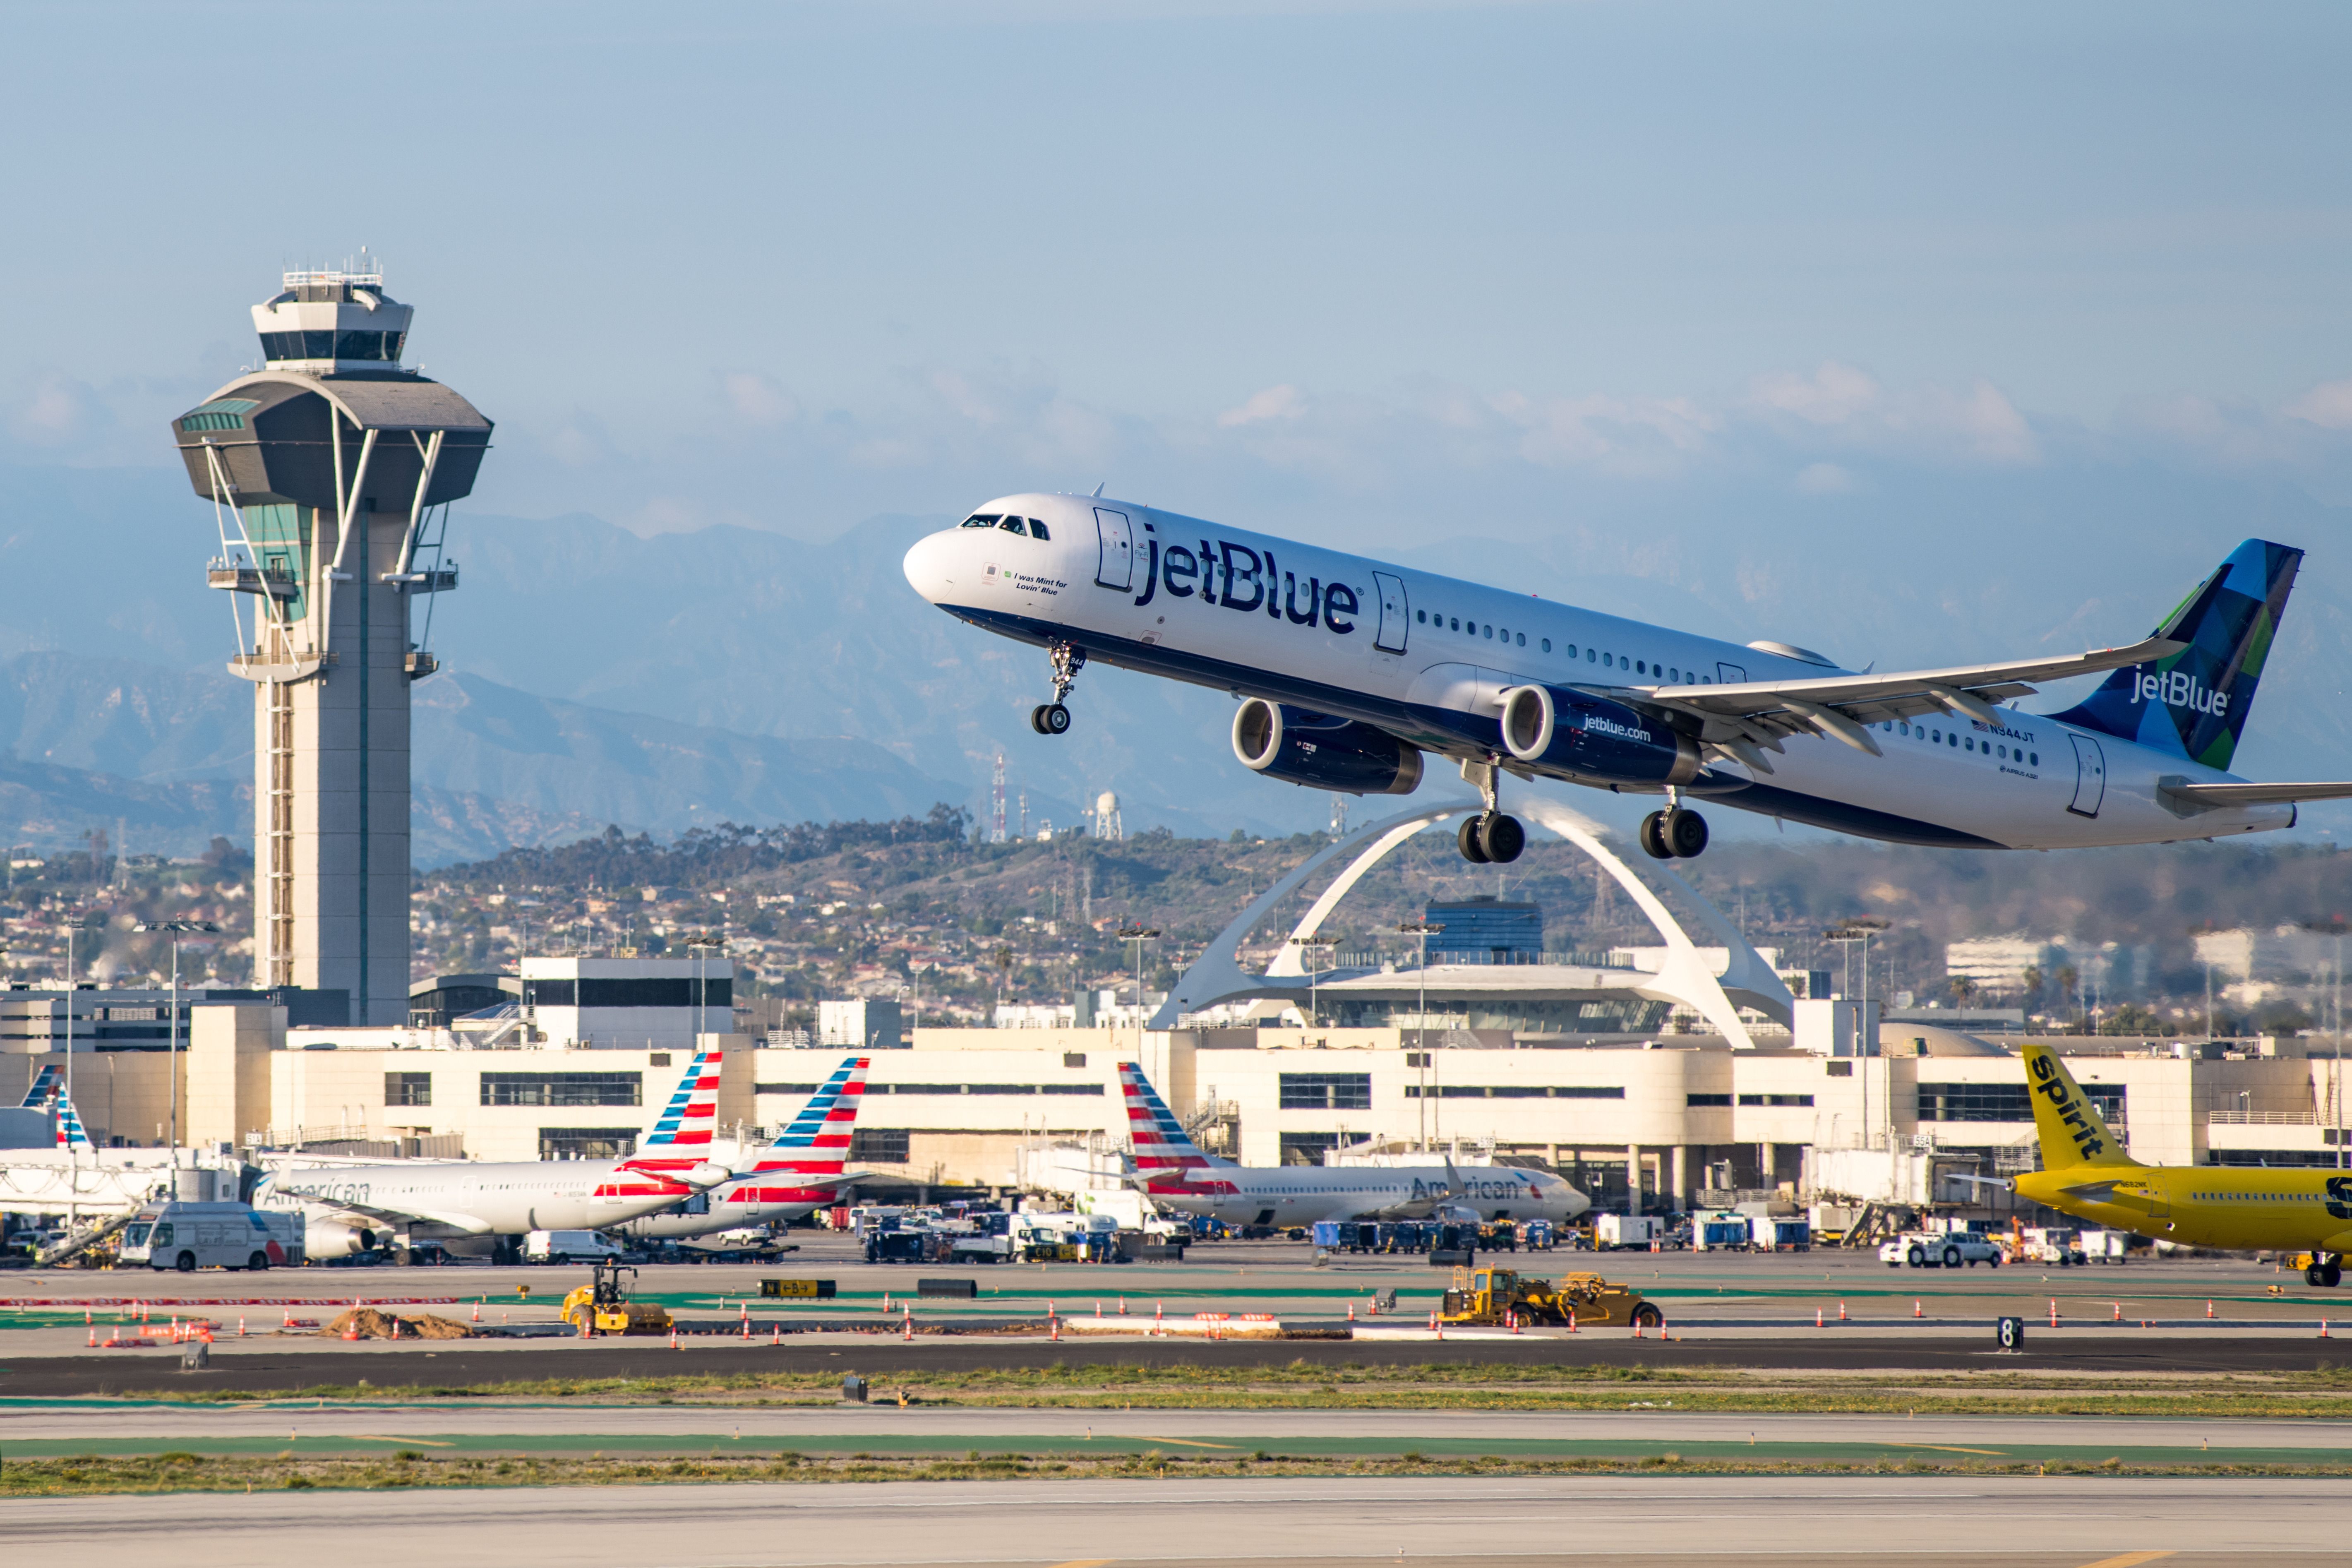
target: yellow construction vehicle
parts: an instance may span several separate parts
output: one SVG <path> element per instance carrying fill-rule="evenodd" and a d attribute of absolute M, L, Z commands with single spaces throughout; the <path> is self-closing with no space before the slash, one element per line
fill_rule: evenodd
<path fill-rule="evenodd" d="M 590 1283 L 574 1289 L 565 1297 L 560 1316 L 584 1338 L 599 1334 L 642 1335 L 668 1333 L 673 1326 L 670 1312 L 662 1306 L 633 1302 L 621 1279 L 625 1272 L 633 1280 L 637 1270 L 606 1258 L 594 1264 Z"/>
<path fill-rule="evenodd" d="M 1630 1324 L 1654 1329 L 1664 1325 L 1664 1312 L 1630 1289 L 1591 1273 L 1569 1273 L 1556 1286 L 1524 1277 L 1512 1270 L 1494 1268 L 1457 1268 L 1439 1317 L 1445 1323 L 1500 1326 L 1515 1321 L 1527 1325 L 1567 1325 L 1572 1318 L 1579 1328 Z"/>

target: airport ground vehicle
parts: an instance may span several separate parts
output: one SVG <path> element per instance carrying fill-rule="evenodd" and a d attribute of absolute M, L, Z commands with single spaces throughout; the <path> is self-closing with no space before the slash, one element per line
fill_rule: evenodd
<path fill-rule="evenodd" d="M 526 1263 L 560 1265 L 576 1261 L 623 1258 L 625 1250 L 593 1230 L 539 1230 L 527 1233 L 521 1255 Z"/>
<path fill-rule="evenodd" d="M 2121 1265 L 2126 1262 L 2133 1233 L 2110 1229 L 2084 1229 L 2079 1233 L 2078 1247 L 2088 1263 Z"/>
<path fill-rule="evenodd" d="M 1694 1215 L 1690 1245 L 1694 1251 L 1743 1250 L 1751 1245 L 1752 1234 L 1748 1215 L 1736 1213 Z"/>
<path fill-rule="evenodd" d="M 2087 1265 L 2089 1258 L 2083 1247 L 2080 1231 L 2067 1227 L 2030 1227 L 2023 1230 L 2019 1255 L 2021 1260 L 2063 1267 Z"/>
<path fill-rule="evenodd" d="M 1456 1267 L 1440 1314 L 1441 1322 L 1496 1327 L 1507 1323 L 1566 1325 L 1572 1318 L 1579 1327 L 1633 1324 L 1651 1329 L 1664 1324 L 1664 1311 L 1630 1289 L 1589 1273 L 1569 1273 L 1555 1285 L 1504 1268 Z"/>
<path fill-rule="evenodd" d="M 1656 1216 L 1601 1214 L 1594 1221 L 1593 1239 L 1596 1250 L 1635 1248 L 1646 1249 L 1664 1241 L 1665 1230 L 1664 1222 Z"/>
<path fill-rule="evenodd" d="M 584 1337 L 604 1334 L 635 1335 L 667 1334 L 674 1325 L 669 1311 L 659 1305 L 635 1302 L 630 1299 L 631 1288 L 623 1284 L 624 1274 L 633 1281 L 637 1270 L 608 1257 L 593 1264 L 590 1282 L 567 1293 L 559 1315 Z"/>
<path fill-rule="evenodd" d="M 1759 1252 L 1811 1251 L 1811 1235 L 1809 1222 L 1801 1216 L 1764 1215 L 1749 1216 L 1750 1248 Z"/>
<path fill-rule="evenodd" d="M 1878 1258 L 1891 1268 L 1957 1268 L 1982 1263 L 1997 1268 L 2004 1261 L 2004 1249 L 1978 1234 L 1955 1231 L 1938 1236 L 1915 1235 L 1896 1237 L 1880 1246 Z"/>
<path fill-rule="evenodd" d="M 173 1268 L 183 1273 L 207 1267 L 258 1270 L 279 1266 L 299 1266 L 304 1262 L 304 1222 L 299 1215 L 257 1210 L 246 1204 L 163 1202 L 145 1206 L 123 1231 L 119 1260 L 127 1267 L 143 1264 L 158 1271 Z"/>

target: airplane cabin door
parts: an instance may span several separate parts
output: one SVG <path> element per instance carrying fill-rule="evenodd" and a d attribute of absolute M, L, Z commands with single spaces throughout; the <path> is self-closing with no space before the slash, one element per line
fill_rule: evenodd
<path fill-rule="evenodd" d="M 1410 616 L 1406 590 L 1400 577 L 1389 574 L 1373 572 L 1380 605 L 1379 625 L 1374 646 L 1381 651 L 1401 654 L 1406 651 Z"/>
<path fill-rule="evenodd" d="M 1098 567 L 1096 581 L 1101 586 L 1127 591 L 1132 587 L 1133 546 L 1131 524 L 1126 513 L 1108 509 L 1096 508 L 1094 512 L 1097 524 L 1099 546 Z"/>
<path fill-rule="evenodd" d="M 1717 666 L 1717 683 L 1729 685 L 1745 684 L 1748 680 L 1748 675 L 1743 667 L 1718 661 Z"/>
<path fill-rule="evenodd" d="M 2103 751 L 2095 738 L 2078 733 L 2071 735 L 2077 762 L 2077 783 L 2073 799 L 2067 809 L 2071 812 L 2087 817 L 2096 817 L 2103 801 L 2105 780 L 2105 772 Z"/>

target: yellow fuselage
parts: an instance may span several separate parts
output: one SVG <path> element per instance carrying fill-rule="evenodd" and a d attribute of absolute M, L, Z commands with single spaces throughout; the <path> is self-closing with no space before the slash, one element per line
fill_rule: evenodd
<path fill-rule="evenodd" d="M 2338 1253 L 2352 1251 L 2352 1171 L 2208 1166 L 2188 1167 L 2085 1164 L 2021 1175 L 2014 1184 L 2019 1194 L 2091 1223 L 2180 1243 L 2231 1250 L 2267 1249 Z"/>

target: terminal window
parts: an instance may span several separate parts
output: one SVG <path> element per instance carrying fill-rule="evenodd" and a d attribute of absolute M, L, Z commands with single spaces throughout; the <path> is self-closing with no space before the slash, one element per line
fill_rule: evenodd
<path fill-rule="evenodd" d="M 539 1131 L 540 1160 L 546 1161 L 575 1159 L 582 1160 L 611 1160 L 626 1158 L 635 1153 L 639 1131 L 632 1127 L 542 1127 Z"/>
<path fill-rule="evenodd" d="M 1371 1106 L 1370 1074 L 1279 1074 L 1278 1102 L 1281 1110 L 1369 1110 Z"/>
<path fill-rule="evenodd" d="M 1695 1092 L 1686 1094 L 1686 1107 L 1730 1107 L 1734 1101 L 1730 1093 L 1711 1093 Z"/>
<path fill-rule="evenodd" d="M 2031 1122 L 2033 1118 L 2031 1091 L 2022 1084 L 1964 1083 L 1935 1083 L 1918 1085 L 1918 1120 L 1935 1121 L 1986 1121 Z M 2126 1086 L 2085 1086 L 2084 1091 L 2102 1116 L 2112 1123 L 2123 1119 L 2126 1107 Z"/>
<path fill-rule="evenodd" d="M 1739 1106 L 1775 1107 L 1811 1107 L 1814 1103 L 1814 1096 L 1808 1094 L 1741 1093 L 1738 1097 Z"/>
<path fill-rule="evenodd" d="M 609 1071 L 605 1072 L 485 1072 L 480 1075 L 480 1105 L 487 1106 L 530 1107 L 633 1106 L 642 1105 L 642 1073 Z"/>
<path fill-rule="evenodd" d="M 385 1072 L 384 1077 L 384 1104 L 388 1107 L 428 1107 L 432 1106 L 431 1076 L 430 1072 Z"/>
<path fill-rule="evenodd" d="M 1432 1087 L 1424 1090 L 1421 1085 L 1406 1085 L 1403 1098 L 1476 1099 L 1483 1098 L 1541 1098 L 1622 1100 L 1625 1096 L 1624 1087 L 1583 1085 L 1556 1086 L 1506 1085 L 1502 1086 L 1451 1085 Z"/>
<path fill-rule="evenodd" d="M 1335 1133 L 1304 1133 L 1284 1132 L 1279 1134 L 1280 1163 L 1286 1166 L 1307 1166 L 1324 1164 L 1326 1152 L 1340 1145 L 1341 1135 Z"/>
<path fill-rule="evenodd" d="M 909 1163 L 909 1132 L 906 1130 L 855 1129 L 853 1132 L 847 1160 L 873 1163 L 905 1164 Z"/>

